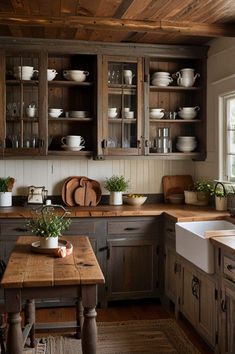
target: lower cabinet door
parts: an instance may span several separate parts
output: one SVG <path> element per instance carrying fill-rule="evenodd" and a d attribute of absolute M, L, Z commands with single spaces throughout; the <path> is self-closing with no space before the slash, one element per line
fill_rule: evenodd
<path fill-rule="evenodd" d="M 208 343 L 214 347 L 216 343 L 217 327 L 217 296 L 216 283 L 213 277 L 205 275 L 193 266 L 189 265 L 185 262 L 182 268 L 180 310 L 183 314 L 204 338 Z"/>
<path fill-rule="evenodd" d="M 176 303 L 177 295 L 177 288 L 179 265 L 177 264 L 176 257 L 176 253 L 174 249 L 170 247 L 165 247 L 165 257 L 166 255 L 165 262 L 165 293 L 168 298 L 175 303 Z"/>
<path fill-rule="evenodd" d="M 146 240 L 120 239 L 110 240 L 107 241 L 108 250 L 107 271 L 107 285 L 108 283 L 107 296 L 108 300 L 117 299 L 140 298 L 155 296 L 158 284 L 157 273 L 157 242 L 153 240 Z"/>
<path fill-rule="evenodd" d="M 224 309 L 223 315 L 224 315 L 223 327 L 220 334 L 222 338 L 221 337 L 222 347 L 221 352 L 223 353 L 230 354 L 234 354 L 235 352 L 235 286 L 231 284 L 231 288 L 230 286 L 225 286 L 224 293 L 225 304 Z"/>

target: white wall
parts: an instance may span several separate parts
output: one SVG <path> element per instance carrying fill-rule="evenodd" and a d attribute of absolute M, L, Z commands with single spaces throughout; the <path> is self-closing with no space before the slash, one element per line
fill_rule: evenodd
<path fill-rule="evenodd" d="M 130 180 L 130 192 L 141 193 L 162 193 L 162 185 L 161 180 L 163 175 L 178 174 L 194 174 L 194 163 L 190 161 L 166 161 L 150 159 L 148 160 L 110 160 L 104 161 L 82 160 L 34 160 L 12 160 L 0 161 L 0 176 L 12 176 L 16 178 L 16 183 L 13 192 L 14 195 L 27 195 L 27 187 L 31 185 L 40 186 L 45 186 L 48 191 L 49 195 L 60 195 L 63 183 L 66 178 L 70 176 L 87 176 L 100 182 L 102 186 L 106 178 L 114 174 L 123 175 Z M 103 189 L 103 195 L 109 193 Z"/>
<path fill-rule="evenodd" d="M 208 177 L 214 179 L 219 178 L 219 165 L 218 161 L 219 151 L 219 142 L 218 137 L 219 133 L 218 100 L 219 95 L 230 92 L 232 88 L 235 91 L 235 77 L 234 79 L 235 69 L 234 61 L 235 55 L 235 38 L 222 38 L 213 40 L 209 43 L 210 47 L 208 54 L 208 63 L 207 68 L 208 72 L 207 85 L 207 158 L 205 162 L 195 162 L 195 177 Z"/>

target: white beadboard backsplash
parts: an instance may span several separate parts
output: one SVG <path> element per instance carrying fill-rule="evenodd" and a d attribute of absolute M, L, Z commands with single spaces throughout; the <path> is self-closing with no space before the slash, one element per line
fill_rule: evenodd
<path fill-rule="evenodd" d="M 186 161 L 145 159 L 141 160 L 130 159 L 132 160 L 108 160 L 104 161 L 84 160 L 8 160 L 0 162 L 0 176 L 13 176 L 16 180 L 13 191 L 13 195 L 27 195 L 27 187 L 31 185 L 38 186 L 45 186 L 49 195 L 60 195 L 63 183 L 67 177 L 74 176 L 86 176 L 97 181 L 102 185 L 102 194 L 110 194 L 103 187 L 105 179 L 113 175 L 122 175 L 130 181 L 130 188 L 127 192 L 153 194 L 162 192 L 162 176 L 166 175 L 189 174 L 194 175 L 194 162 L 187 160 Z"/>

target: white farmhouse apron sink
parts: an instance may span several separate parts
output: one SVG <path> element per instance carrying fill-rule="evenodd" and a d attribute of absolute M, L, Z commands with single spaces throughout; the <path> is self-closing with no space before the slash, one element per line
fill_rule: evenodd
<path fill-rule="evenodd" d="M 184 222 L 180 222 L 176 223 L 176 252 L 183 257 L 188 260 L 201 269 L 207 273 L 212 274 L 214 273 L 214 248 L 209 239 L 210 238 L 205 238 L 205 231 L 222 230 L 228 230 L 235 229 L 235 225 L 227 221 L 223 220 L 216 220 L 214 221 L 202 221 Z"/>

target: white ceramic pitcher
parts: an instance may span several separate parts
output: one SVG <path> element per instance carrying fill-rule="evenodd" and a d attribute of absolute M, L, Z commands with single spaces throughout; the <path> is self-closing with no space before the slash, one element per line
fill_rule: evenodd
<path fill-rule="evenodd" d="M 177 78 L 177 84 L 180 86 L 186 87 L 190 87 L 193 86 L 197 77 L 200 77 L 200 74 L 198 73 L 197 72 L 194 76 L 194 69 L 190 68 L 185 68 L 183 69 L 182 69 L 175 74 Z"/>

